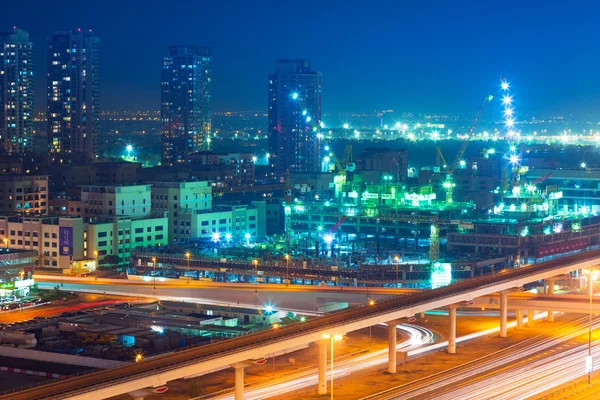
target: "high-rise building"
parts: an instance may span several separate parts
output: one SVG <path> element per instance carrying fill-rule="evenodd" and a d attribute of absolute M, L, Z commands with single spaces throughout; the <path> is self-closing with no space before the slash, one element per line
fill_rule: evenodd
<path fill-rule="evenodd" d="M 14 28 L 10 33 L 0 33 L 0 141 L 5 153 L 24 153 L 31 150 L 31 139 L 33 127 L 33 75 L 32 44 L 29 40 L 29 34 L 22 30 Z"/>
<path fill-rule="evenodd" d="M 187 155 L 209 147 L 212 114 L 211 105 L 212 67 L 212 49 L 208 47 L 170 46 L 168 52 L 168 56 L 164 57 L 161 74 L 161 105 L 162 165 L 172 165 L 186 161 Z"/>
<path fill-rule="evenodd" d="M 321 135 L 320 130 L 322 126 L 321 91 L 321 73 L 311 70 L 310 60 L 288 60 L 282 59 L 275 62 L 274 72 L 269 75 L 269 106 L 268 115 L 270 170 L 271 175 L 282 181 L 287 171 L 294 172 L 318 172 L 320 167 L 319 144 Z"/>
<path fill-rule="evenodd" d="M 99 109 L 98 58 L 99 39 L 90 32 L 78 30 L 67 32 L 57 32 L 52 34 L 48 44 L 48 80 L 47 84 L 48 104 L 47 113 L 48 139 L 51 152 L 58 153 L 74 153 L 85 154 L 88 159 L 95 159 L 98 147 L 99 122 L 98 117 Z"/>

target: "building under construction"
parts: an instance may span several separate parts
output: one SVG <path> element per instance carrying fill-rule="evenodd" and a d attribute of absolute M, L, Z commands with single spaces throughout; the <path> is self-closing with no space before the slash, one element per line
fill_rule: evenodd
<path fill-rule="evenodd" d="M 336 181 L 333 199 L 325 200 L 296 200 L 286 206 L 286 233 L 292 249 L 304 249 L 308 254 L 313 248 L 318 256 L 322 250 L 333 254 L 341 252 L 354 253 L 368 248 L 367 255 L 376 258 L 389 259 L 390 255 L 397 255 L 401 253 L 418 253 L 420 244 L 430 248 L 427 254 L 423 254 L 424 257 L 434 261 L 440 258 L 440 240 L 456 228 L 474 212 L 474 205 L 469 203 L 438 201 L 430 185 L 412 187 L 399 183 L 394 183 L 392 177 L 384 177 L 384 184 L 369 184 L 360 181 L 358 176 L 351 182 Z"/>

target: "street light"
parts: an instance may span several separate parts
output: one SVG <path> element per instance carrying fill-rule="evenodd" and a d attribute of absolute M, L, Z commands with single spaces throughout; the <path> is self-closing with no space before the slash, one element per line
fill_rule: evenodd
<path fill-rule="evenodd" d="M 286 260 L 286 278 L 289 282 L 289 258 L 290 258 L 289 254 L 287 254 L 284 256 Z"/>
<path fill-rule="evenodd" d="M 324 334 L 321 336 L 325 339 L 330 339 L 331 345 L 330 343 L 331 349 L 331 372 L 330 385 L 331 383 L 330 399 L 333 400 L 334 396 L 334 341 L 339 341 L 343 339 L 343 336 L 339 334 L 333 335 L 328 334 Z"/>
<path fill-rule="evenodd" d="M 185 256 L 187 260 L 187 267 L 189 271 L 190 268 L 190 259 L 191 255 L 190 252 L 186 252 L 185 255 Z"/>
<path fill-rule="evenodd" d="M 257 259 L 253 259 L 252 262 L 254 266 L 255 285 L 255 294 L 257 294 L 258 286 L 258 282 L 257 271 L 258 261 Z"/>
<path fill-rule="evenodd" d="M 3 240 L 4 244 L 6 249 L 8 249 L 8 238 L 4 237 Z"/>
<path fill-rule="evenodd" d="M 592 271 L 583 269 L 583 274 L 587 275 L 588 282 L 589 302 L 589 321 L 588 344 L 588 355 L 586 358 L 586 366 L 588 378 L 588 384 L 591 384 L 591 374 L 593 371 L 593 361 L 591 352 L 592 334 L 592 322 L 593 300 L 593 281 L 597 279 L 599 272 L 597 269 Z"/>
<path fill-rule="evenodd" d="M 152 257 L 153 267 L 154 272 L 153 275 L 153 290 L 156 290 L 156 257 Z"/>

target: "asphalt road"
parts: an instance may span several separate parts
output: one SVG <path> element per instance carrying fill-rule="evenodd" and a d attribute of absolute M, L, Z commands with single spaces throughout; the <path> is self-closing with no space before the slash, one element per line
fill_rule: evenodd
<path fill-rule="evenodd" d="M 497 400 L 511 400 L 533 398 L 538 394 L 583 375 L 587 350 L 587 317 L 483 358 L 444 372 L 361 399 L 366 400 L 416 399 L 423 400 L 431 399 L 472 400 L 492 399 Z M 592 353 L 594 358 L 600 357 L 600 349 L 596 336 Z M 600 323 L 596 320 L 594 328 L 599 327 Z M 600 365 L 595 362 L 597 370 Z"/>
<path fill-rule="evenodd" d="M 70 300 L 66 302 L 60 302 L 25 308 L 22 310 L 18 309 L 9 311 L 0 312 L 0 323 L 12 323 L 20 321 L 30 320 L 37 316 L 48 317 L 58 315 L 64 312 L 81 310 L 109 305 L 123 302 L 132 301 L 136 299 L 135 297 L 114 296 L 106 296 L 102 295 L 81 293 L 77 299 Z"/>

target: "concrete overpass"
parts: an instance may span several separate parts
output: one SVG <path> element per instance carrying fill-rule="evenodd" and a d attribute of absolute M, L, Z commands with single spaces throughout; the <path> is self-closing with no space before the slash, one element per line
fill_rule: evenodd
<path fill-rule="evenodd" d="M 450 307 L 449 342 L 448 352 L 455 353 L 455 330 L 456 308 L 473 299 L 495 293 L 500 293 L 500 336 L 506 337 L 507 327 L 508 294 L 527 283 L 548 279 L 576 270 L 592 268 L 600 263 L 600 250 L 595 250 L 517 269 L 500 271 L 496 274 L 464 280 L 445 287 L 380 301 L 372 305 L 366 304 L 362 307 L 340 311 L 303 323 L 294 324 L 274 330 L 265 331 L 195 348 L 186 349 L 146 360 L 142 362 L 113 369 L 90 373 L 1 395 L 0 399 L 24 400 L 35 399 L 60 399 L 91 400 L 103 399 L 125 393 L 131 393 L 141 399 L 140 392 L 146 388 L 159 387 L 173 380 L 205 373 L 229 365 L 235 369 L 236 399 L 243 400 L 244 372 L 247 360 L 262 358 L 266 355 L 314 342 L 319 344 L 319 393 L 326 393 L 327 341 L 324 336 L 339 335 L 385 322 L 389 327 L 389 372 L 396 373 L 396 327 L 403 319 L 428 310 L 444 307 Z"/>

